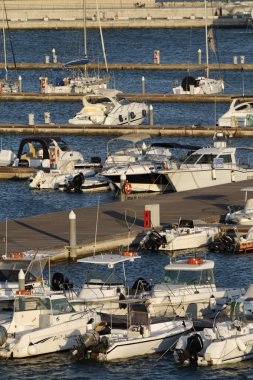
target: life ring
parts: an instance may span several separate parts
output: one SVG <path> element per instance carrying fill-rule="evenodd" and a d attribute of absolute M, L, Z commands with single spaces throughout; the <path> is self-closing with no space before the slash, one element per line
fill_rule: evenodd
<path fill-rule="evenodd" d="M 195 258 L 191 259 L 188 259 L 187 263 L 191 265 L 199 265 L 203 263 L 203 259 Z"/>
<path fill-rule="evenodd" d="M 10 254 L 10 258 L 15 258 L 18 259 L 16 258 L 20 259 L 25 257 L 25 255 L 19 252 L 17 253 L 12 253 Z"/>
<path fill-rule="evenodd" d="M 18 290 L 17 292 L 16 290 L 16 294 L 21 295 L 31 295 L 31 291 L 27 290 Z"/>
<path fill-rule="evenodd" d="M 138 253 L 134 252 L 124 251 L 126 252 L 122 252 L 121 256 L 134 257 L 138 255 L 136 254 Z"/>
<path fill-rule="evenodd" d="M 124 189 L 123 189 L 125 194 L 131 194 L 132 192 L 132 186 L 130 182 L 126 182 L 125 186 L 124 184 Z"/>

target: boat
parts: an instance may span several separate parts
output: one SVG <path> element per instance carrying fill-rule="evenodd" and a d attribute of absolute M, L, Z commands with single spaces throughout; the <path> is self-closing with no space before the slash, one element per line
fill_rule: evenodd
<path fill-rule="evenodd" d="M 248 101 L 242 97 L 235 97 L 237 98 L 233 98 L 229 108 L 228 111 L 223 114 L 218 120 L 218 126 L 221 127 L 229 127 L 233 128 L 248 127 L 252 127 L 253 125 L 253 103 L 252 101 Z"/>
<path fill-rule="evenodd" d="M 100 313 L 112 315 L 126 315 L 126 305 L 124 301 L 135 293 L 148 290 L 150 285 L 140 279 L 135 280 L 131 290 L 128 286 L 126 275 L 126 264 L 133 262 L 141 257 L 136 253 L 131 251 L 123 251 L 120 253 L 105 253 L 76 260 L 82 265 L 85 264 L 85 278 L 81 289 L 73 291 L 71 289 L 67 290 L 66 295 L 75 309 L 80 311 L 87 307 L 91 307 Z M 64 276 L 61 274 L 55 274 L 54 289 L 52 290 L 59 290 L 61 286 Z"/>
<path fill-rule="evenodd" d="M 176 315 L 183 318 L 188 314 L 194 319 L 213 319 L 216 311 L 220 310 L 224 303 L 230 303 L 244 294 L 246 290 L 238 288 L 220 288 L 216 286 L 213 272 L 214 266 L 214 261 L 192 255 L 189 255 L 182 259 L 170 260 L 170 263 L 164 267 L 164 272 L 158 284 L 153 284 L 150 291 L 146 296 L 146 304 L 148 304 L 150 314 L 153 316 L 171 316 Z"/>
<path fill-rule="evenodd" d="M 148 105 L 144 103 L 130 102 L 126 99 L 117 100 L 117 95 L 121 91 L 108 89 L 103 91 L 101 90 L 98 95 L 88 95 L 84 96 L 82 102 L 84 107 L 74 117 L 68 120 L 69 123 L 73 125 L 140 125 L 148 115 L 149 109 Z"/>
<path fill-rule="evenodd" d="M 193 326 L 191 321 L 187 320 L 175 320 L 155 322 L 151 322 L 150 316 L 145 305 L 133 303 L 129 305 L 128 319 L 129 321 L 128 327 L 124 329 L 107 328 L 107 333 L 103 333 L 103 330 L 99 333 L 94 330 L 89 331 L 80 338 L 78 343 L 71 355 L 79 359 L 90 359 L 100 361 L 108 361 L 131 358 L 144 355 L 165 352 L 171 350 L 180 336 L 192 330 Z"/>
<path fill-rule="evenodd" d="M 214 142 L 213 147 L 204 147 L 193 152 L 189 155 L 183 163 L 178 163 L 178 168 L 174 169 L 159 171 L 159 173 L 166 175 L 173 190 L 177 192 L 196 189 L 242 181 L 253 179 L 253 167 L 249 156 L 246 157 L 242 155 L 240 156 L 237 152 L 244 150 L 251 149 L 246 147 L 238 147 L 228 146 L 223 132 L 217 132 L 214 137 Z"/>
<path fill-rule="evenodd" d="M 16 158 L 16 154 L 11 150 L 5 149 L 1 149 L 0 152 L 0 167 L 2 167 L 11 166 Z"/>
<path fill-rule="evenodd" d="M 78 68 L 78 75 L 65 76 L 64 78 L 56 78 L 55 83 L 49 83 L 48 77 L 39 77 L 41 93 L 52 94 L 68 94 L 72 93 L 81 94 L 85 94 L 96 93 L 107 88 L 107 84 L 109 80 L 108 69 L 104 46 L 104 42 L 98 9 L 97 8 L 97 12 L 99 23 L 99 27 L 103 52 L 105 63 L 107 76 L 101 77 L 95 74 L 92 76 L 88 75 L 87 65 L 89 62 L 87 51 L 86 24 L 86 0 L 83 0 L 83 28 L 84 56 L 66 63 L 65 63 L 63 67 L 69 69 Z"/>
<path fill-rule="evenodd" d="M 253 331 L 252 312 L 253 286 L 250 285 L 245 295 L 232 304 L 230 310 L 230 316 L 227 320 L 219 322 L 217 314 L 212 328 L 205 328 L 203 331 L 187 334 L 179 339 L 175 347 L 174 356 L 176 362 L 187 364 L 194 364 L 200 366 L 218 366 L 223 365 L 227 366 L 232 363 L 236 363 L 253 358 Z"/>
<path fill-rule="evenodd" d="M 33 167 L 39 169 L 46 170 L 55 169 L 59 169 L 64 166 L 70 162 L 76 164 L 81 161 L 83 163 L 83 155 L 79 152 L 71 150 L 69 148 L 65 141 L 60 138 L 56 137 L 30 137 L 26 138 L 23 138 L 20 143 L 16 159 L 14 160 L 13 167 Z"/>
<path fill-rule="evenodd" d="M 205 39 L 206 61 L 205 65 L 206 67 L 206 76 L 200 76 L 196 78 L 189 75 L 184 78 L 179 86 L 177 82 L 173 86 L 173 93 L 179 95 L 184 94 L 201 95 L 206 94 L 204 95 L 220 94 L 224 92 L 224 81 L 221 79 L 214 79 L 209 77 L 209 46 L 214 53 L 216 53 L 216 50 L 214 42 L 213 29 L 210 27 L 208 31 L 207 20 L 207 1 L 205 0 Z"/>
<path fill-rule="evenodd" d="M 104 177 L 98 174 L 90 177 L 84 177 L 81 171 L 77 175 L 70 174 L 65 176 L 63 180 L 58 182 L 58 191 L 74 192 L 85 193 L 97 192 L 101 192 L 108 191 L 114 189 L 113 185 Z"/>
<path fill-rule="evenodd" d="M 29 182 L 29 188 L 37 190 L 58 190 L 63 182 L 64 184 L 67 178 L 72 177 L 81 178 L 83 183 L 86 178 L 92 177 L 96 174 L 93 168 L 88 168 L 80 170 L 75 168 L 74 164 L 72 162 L 68 162 L 67 164 L 61 167 L 61 169 L 51 169 L 48 173 L 43 170 L 38 170 L 36 174 L 30 177 Z"/>
<path fill-rule="evenodd" d="M 229 229 L 223 233 L 221 237 L 217 240 L 210 244 L 210 250 L 214 252 L 227 253 L 231 253 L 235 254 L 240 253 L 248 253 L 253 252 L 253 226 L 247 232 L 243 234 L 238 232 L 237 228 L 236 227 Z"/>
<path fill-rule="evenodd" d="M 62 293 L 45 292 L 32 294 L 27 290 L 25 291 L 17 291 L 14 301 L 14 308 L 11 322 L 0 326 L 1 335 L 0 350 L 0 357 L 7 358 L 23 358 L 67 350 L 71 350 L 74 346 L 78 337 L 94 327 L 101 322 L 101 318 L 95 313 L 88 310 L 78 313 L 73 307 Z"/>
<path fill-rule="evenodd" d="M 166 227 L 160 231 L 153 229 L 148 231 L 140 243 L 140 248 L 150 250 L 157 250 L 161 251 L 163 250 L 170 251 L 183 250 L 195 248 L 198 248 L 209 245 L 211 243 L 215 240 L 220 232 L 220 228 L 215 226 L 195 226 L 193 220 L 188 220 L 180 219 L 178 224 L 174 224 L 173 226 Z"/>
<path fill-rule="evenodd" d="M 249 225 L 253 225 L 253 198 L 248 198 L 247 193 L 253 191 L 253 187 L 247 187 L 240 190 L 245 192 L 245 203 L 244 207 L 239 207 L 239 209 L 235 209 L 235 207 L 228 206 L 228 208 L 229 212 L 225 215 L 224 214 L 223 219 L 222 221 L 227 224 Z"/>

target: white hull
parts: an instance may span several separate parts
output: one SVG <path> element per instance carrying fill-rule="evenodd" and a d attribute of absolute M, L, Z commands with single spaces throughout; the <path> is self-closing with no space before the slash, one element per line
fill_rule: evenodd
<path fill-rule="evenodd" d="M 195 79 L 199 82 L 197 86 L 189 86 L 190 88 L 189 89 L 185 89 L 181 86 L 177 86 L 173 88 L 173 93 L 179 95 L 183 94 L 186 95 L 206 95 L 219 94 L 223 93 L 224 89 L 224 84 L 223 80 L 217 80 L 208 78 L 204 78 L 203 77 Z"/>
<path fill-rule="evenodd" d="M 171 171 L 167 173 L 168 179 L 173 189 L 178 192 L 187 190 L 191 190 L 196 189 L 225 184 L 253 179 L 253 169 L 242 169 L 240 170 L 234 167 L 225 168 L 207 169 L 204 168 L 200 169 L 189 168 L 187 169 L 180 169 L 176 171 Z"/>
<path fill-rule="evenodd" d="M 172 349 L 179 337 L 186 332 L 191 330 L 192 326 L 192 322 L 184 321 L 185 328 L 182 321 L 172 322 L 162 323 L 151 325 L 151 332 L 150 336 L 145 337 L 145 334 L 143 337 L 136 331 L 130 332 L 130 335 L 120 337 L 115 336 L 115 343 L 113 337 L 109 338 L 111 342 L 109 347 L 105 353 L 99 353 L 96 360 L 103 361 L 110 361 L 120 359 L 126 359 L 134 357 L 163 352 Z M 136 338 L 133 336 L 136 335 Z"/>

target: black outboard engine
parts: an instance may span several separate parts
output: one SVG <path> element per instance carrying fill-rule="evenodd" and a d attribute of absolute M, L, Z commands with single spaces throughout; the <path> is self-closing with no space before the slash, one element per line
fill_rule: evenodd
<path fill-rule="evenodd" d="M 203 349 L 203 342 L 201 337 L 199 334 L 195 334 L 190 336 L 187 340 L 187 344 L 185 349 L 183 350 L 178 350 L 177 354 L 178 354 L 179 361 L 182 363 L 187 360 L 192 364 L 197 364 L 198 357 L 198 353 Z"/>
<path fill-rule="evenodd" d="M 143 248 L 149 250 L 158 250 L 161 245 L 166 242 L 166 237 L 161 235 L 160 233 L 155 230 L 152 230 L 147 237 L 147 239 L 143 244 Z"/>
<path fill-rule="evenodd" d="M 73 288 L 73 284 L 69 282 L 69 279 L 59 272 L 55 272 L 53 276 L 51 282 L 51 286 L 53 291 L 57 291 L 71 289 Z"/>
<path fill-rule="evenodd" d="M 143 291 L 150 291 L 152 287 L 152 286 L 148 281 L 141 277 L 137 279 L 134 283 L 132 287 L 132 290 Z"/>
<path fill-rule="evenodd" d="M 80 173 L 73 177 L 72 181 L 72 185 L 74 189 L 74 191 L 79 192 L 81 192 L 81 188 L 83 183 L 84 183 L 85 179 L 84 175 L 81 171 Z"/>

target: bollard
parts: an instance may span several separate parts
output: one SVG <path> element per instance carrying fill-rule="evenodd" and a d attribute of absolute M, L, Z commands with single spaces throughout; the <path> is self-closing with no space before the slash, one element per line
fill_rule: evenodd
<path fill-rule="evenodd" d="M 56 51 L 53 47 L 52 51 L 52 55 L 53 63 L 57 63 L 57 58 Z"/>
<path fill-rule="evenodd" d="M 236 64 L 237 64 L 237 58 L 239 57 L 235 56 L 233 58 L 233 63 Z"/>
<path fill-rule="evenodd" d="M 201 49 L 198 49 L 198 64 L 201 65 L 202 63 L 202 53 Z"/>
<path fill-rule="evenodd" d="M 32 126 L 35 124 L 34 119 L 34 115 L 35 114 L 31 113 L 28 115 L 29 121 L 29 125 Z"/>
<path fill-rule="evenodd" d="M 240 63 L 243 64 L 245 63 L 245 56 L 240 56 Z"/>
<path fill-rule="evenodd" d="M 18 86 L 19 92 L 22 92 L 22 77 L 23 76 L 19 75 L 18 80 Z"/>
<path fill-rule="evenodd" d="M 45 57 L 45 63 L 48 64 L 50 63 L 50 58 L 47 54 Z"/>
<path fill-rule="evenodd" d="M 70 237 L 69 241 L 70 253 L 70 259 L 76 259 L 77 256 L 76 251 L 76 215 L 73 210 L 69 213 Z"/>
<path fill-rule="evenodd" d="M 146 77 L 142 76 L 142 94 L 145 94 L 145 78 Z"/>
<path fill-rule="evenodd" d="M 44 116 L 45 124 L 50 124 L 51 123 L 51 119 L 50 114 L 49 112 L 44 112 Z"/>
<path fill-rule="evenodd" d="M 150 105 L 149 110 L 150 127 L 153 127 L 154 125 L 154 120 L 153 107 L 154 106 Z"/>
<path fill-rule="evenodd" d="M 158 50 L 154 50 L 153 59 L 154 64 L 160 64 L 160 51 Z"/>
<path fill-rule="evenodd" d="M 120 199 L 121 201 L 125 201 L 126 199 L 126 195 L 124 191 L 124 189 L 126 182 L 126 178 L 127 180 L 125 173 L 124 173 L 120 175 Z"/>
<path fill-rule="evenodd" d="M 25 275 L 22 269 L 19 272 L 18 276 L 19 290 L 25 290 Z"/>

